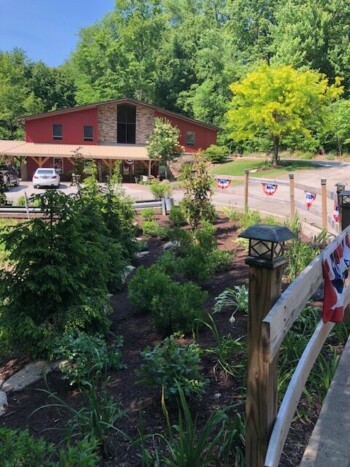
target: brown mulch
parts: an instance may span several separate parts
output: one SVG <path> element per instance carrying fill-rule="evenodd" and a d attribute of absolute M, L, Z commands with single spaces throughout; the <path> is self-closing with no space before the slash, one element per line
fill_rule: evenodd
<path fill-rule="evenodd" d="M 161 393 L 137 382 L 136 370 L 141 364 L 140 350 L 161 341 L 161 337 L 155 330 L 149 315 L 138 312 L 128 300 L 126 288 L 110 298 L 113 310 L 111 331 L 124 337 L 123 358 L 126 369 L 109 373 L 108 388 L 114 399 L 120 401 L 123 408 L 127 409 L 127 415 L 122 424 L 122 428 L 130 437 L 135 438 L 141 425 L 146 433 L 164 433 L 164 420 L 160 403 Z M 0 418 L 0 426 L 22 429 L 28 428 L 34 436 L 42 436 L 49 441 L 57 442 L 63 439 L 64 434 L 62 429 L 69 414 L 50 408 L 32 413 L 38 408 L 48 403 L 47 393 L 42 391 L 49 389 L 74 406 L 80 407 L 81 399 L 78 391 L 63 382 L 58 371 L 53 371 L 46 380 L 34 384 L 24 390 L 8 396 L 8 407 L 5 414 Z M 216 275 L 203 285 L 209 295 L 206 305 L 206 310 L 211 312 L 217 296 L 227 288 L 248 283 L 248 268 L 244 261 L 246 254 L 236 246 L 237 226 L 227 218 L 222 217 L 218 220 L 216 237 L 220 248 L 231 251 L 234 259 L 230 270 Z M 195 401 L 194 406 L 202 420 L 218 408 L 235 404 L 242 394 L 242 385 L 240 381 L 215 369 L 215 363 L 212 358 L 204 357 L 202 363 L 204 372 L 209 381 L 204 397 Z M 300 461 L 318 414 L 318 408 L 314 407 L 307 417 L 293 423 L 280 465 L 285 466 L 297 466 Z M 106 459 L 100 464 L 106 466 L 139 466 L 138 449 L 113 434 L 110 441 L 111 459 Z M 246 314 L 236 314 L 236 321 L 233 326 L 228 320 L 232 312 L 228 310 L 214 316 L 221 335 L 229 334 L 236 338 L 245 337 L 247 332 Z M 149 254 L 138 260 L 138 264 L 151 265 L 162 254 L 164 242 L 158 239 L 148 240 Z M 24 356 L 0 363 L 0 379 L 8 377 L 29 361 Z M 202 347 L 213 346 L 213 337 L 208 329 L 204 328 L 200 333 L 199 342 Z M 167 224 L 168 218 L 159 216 L 157 221 Z M 239 410 L 244 413 L 243 404 Z M 306 404 L 303 400 L 301 407 Z"/>

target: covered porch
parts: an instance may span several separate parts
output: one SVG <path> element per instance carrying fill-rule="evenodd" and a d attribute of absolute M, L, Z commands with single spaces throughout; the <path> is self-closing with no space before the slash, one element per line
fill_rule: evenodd
<path fill-rule="evenodd" d="M 98 178 L 100 182 L 105 181 L 107 176 L 112 176 L 114 165 L 117 161 L 121 163 L 121 174 L 123 182 L 134 183 L 142 179 L 142 177 L 149 176 L 158 177 L 159 165 L 157 161 L 151 161 L 148 156 L 146 145 L 124 145 L 120 144 L 110 145 L 88 145 L 80 146 L 74 145 L 29 143 L 24 141 L 6 141 L 2 140 L 0 143 L 0 155 L 12 163 L 16 159 L 20 160 L 21 179 L 26 180 L 31 180 L 34 172 L 37 168 L 46 167 L 54 167 L 61 176 L 61 179 L 68 181 L 72 179 L 72 174 L 77 171 L 77 161 L 82 168 L 92 160 L 96 162 L 98 173 Z"/>

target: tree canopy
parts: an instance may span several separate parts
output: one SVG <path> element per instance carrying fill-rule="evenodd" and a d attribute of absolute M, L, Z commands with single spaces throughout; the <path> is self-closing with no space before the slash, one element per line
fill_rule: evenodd
<path fill-rule="evenodd" d="M 263 64 L 255 71 L 250 73 L 241 81 L 230 86 L 233 96 L 227 116 L 228 121 L 227 125 L 234 140 L 250 140 L 260 136 L 265 137 L 271 141 L 273 148 L 273 163 L 277 164 L 280 144 L 283 138 L 290 134 L 301 134 L 306 138 L 311 138 L 311 128 L 318 122 L 322 122 L 323 114 L 327 105 L 344 91 L 338 78 L 333 85 L 328 85 L 328 79 L 323 75 L 312 70 L 304 71 L 296 70 L 289 65 L 273 66 Z"/>
<path fill-rule="evenodd" d="M 340 76 L 344 89 L 343 100 L 350 97 L 350 3 L 346 0 L 228 0 L 118 0 L 113 9 L 99 21 L 78 31 L 79 40 L 73 53 L 60 68 L 50 68 L 42 63 L 32 63 L 22 51 L 0 52 L 0 138 L 15 138 L 22 135 L 17 116 L 80 104 L 84 104 L 123 97 L 131 97 L 224 128 L 225 116 L 231 101 L 230 84 L 240 81 L 259 67 L 262 61 L 268 65 L 289 65 L 300 71 L 310 70 L 324 74 L 332 86 Z M 313 142 L 303 136 L 290 134 L 282 139 L 283 147 L 294 149 L 329 145 L 337 149 L 336 141 L 327 133 L 327 141 L 323 139 L 326 133 L 315 128 L 311 130 Z M 243 144 L 234 140 L 224 131 L 219 139 L 233 149 L 263 149 L 267 146 L 265 137 Z"/>

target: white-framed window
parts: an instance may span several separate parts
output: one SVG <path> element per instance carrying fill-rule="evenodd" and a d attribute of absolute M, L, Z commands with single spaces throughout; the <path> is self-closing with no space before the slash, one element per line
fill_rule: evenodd
<path fill-rule="evenodd" d="M 53 140 L 62 140 L 63 138 L 63 125 L 61 124 L 53 124 Z"/>
<path fill-rule="evenodd" d="M 186 134 L 186 145 L 189 146 L 194 146 L 195 144 L 195 132 L 193 131 L 187 131 Z"/>
<path fill-rule="evenodd" d="M 91 125 L 84 125 L 84 141 L 93 141 L 93 126 Z"/>

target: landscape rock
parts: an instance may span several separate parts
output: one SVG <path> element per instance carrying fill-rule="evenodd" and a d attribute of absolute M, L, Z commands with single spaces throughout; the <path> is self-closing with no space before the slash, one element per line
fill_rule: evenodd
<path fill-rule="evenodd" d="M 142 251 L 137 253 L 136 254 L 136 258 L 140 259 L 141 258 L 149 254 L 149 251 Z"/>
<path fill-rule="evenodd" d="M 39 361 L 32 362 L 26 365 L 23 369 L 16 373 L 4 382 L 2 386 L 2 391 L 5 391 L 7 393 L 12 391 L 16 392 L 21 390 L 27 386 L 39 380 L 44 377 L 47 373 L 51 372 L 51 365 L 47 361 L 41 360 L 37 360 Z"/>
<path fill-rule="evenodd" d="M 5 405 L 9 404 L 8 403 L 7 400 L 7 396 L 5 392 L 4 391 L 0 391 L 0 417 L 5 411 Z"/>
<path fill-rule="evenodd" d="M 163 250 L 169 250 L 173 251 L 180 247 L 180 242 L 176 241 L 169 241 L 165 243 L 163 247 Z"/>
<path fill-rule="evenodd" d="M 124 270 L 122 274 L 122 282 L 124 285 L 127 281 L 130 275 L 133 273 L 136 268 L 134 266 L 130 265 L 128 265 Z"/>

